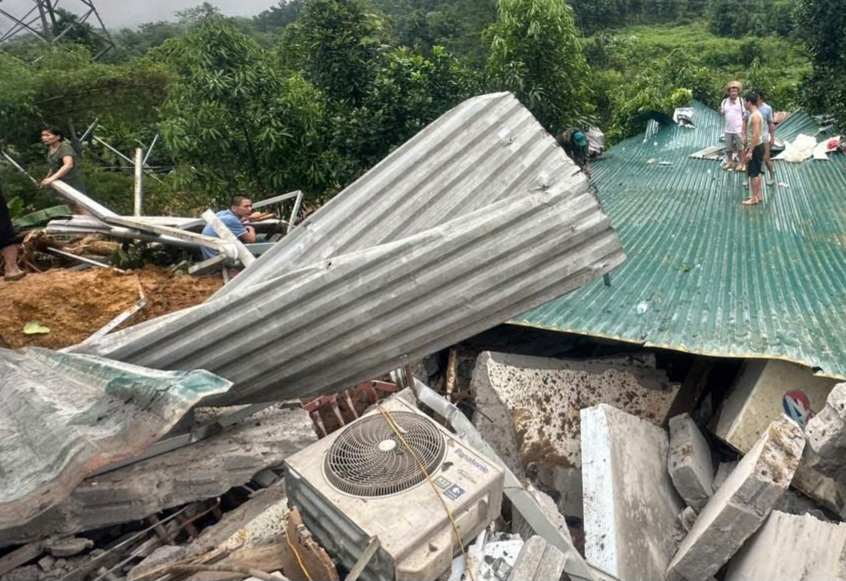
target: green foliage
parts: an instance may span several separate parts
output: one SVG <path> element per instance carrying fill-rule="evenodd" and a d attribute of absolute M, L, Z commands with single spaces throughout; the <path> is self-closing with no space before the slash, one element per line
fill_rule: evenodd
<path fill-rule="evenodd" d="M 706 11 L 708 0 L 569 0 L 576 17 L 577 24 L 584 34 L 592 34 L 610 28 L 633 24 L 664 23 L 685 21 L 701 17 Z"/>
<path fill-rule="evenodd" d="M 210 18 L 203 21 L 184 37 L 165 43 L 161 53 L 179 76 L 163 109 L 162 133 L 170 149 L 180 162 L 194 168 L 180 186 L 205 190 L 222 200 L 234 191 L 247 188 L 254 196 L 299 187 L 309 190 L 323 190 L 333 183 L 333 156 L 325 151 L 321 137 L 324 119 L 324 98 L 320 91 L 295 73 L 287 77 L 274 65 L 270 54 L 224 19 Z"/>
<path fill-rule="evenodd" d="M 404 142 L 441 114 L 478 91 L 478 79 L 442 47 L 434 47 L 430 59 L 403 47 L 386 53 L 370 90 L 363 98 L 361 106 L 350 111 L 347 119 L 340 121 L 344 129 L 337 132 L 339 149 L 348 152 L 359 164 L 356 173 L 378 162 L 394 147 Z"/>
<path fill-rule="evenodd" d="M 382 23 L 374 14 L 368 13 L 366 6 L 362 0 L 308 0 L 298 21 L 285 29 L 281 51 L 285 63 L 293 69 L 302 70 L 306 78 L 323 91 L 332 100 L 347 101 L 354 106 L 359 105 L 374 79 L 376 72 L 376 58 L 382 35 Z"/>
<path fill-rule="evenodd" d="M 486 57 L 486 49 L 482 40 L 482 33 L 489 26 L 495 22 L 497 14 L 497 0 L 371 0 L 373 5 L 389 18 L 400 45 L 417 50 L 428 56 L 435 46 L 441 46 L 454 55 L 475 65 L 484 64 Z"/>
<path fill-rule="evenodd" d="M 806 80 L 805 91 L 806 102 L 812 111 L 833 115 L 841 129 L 846 129 L 846 39 L 843 34 L 846 29 L 846 15 L 841 4 L 827 0 L 799 0 L 797 4 L 798 20 L 810 53 L 813 67 Z"/>
<path fill-rule="evenodd" d="M 801 46 L 789 40 L 771 36 L 736 39 L 716 36 L 709 32 L 704 23 L 683 26 L 635 26 L 612 33 L 599 33 L 586 41 L 586 53 L 593 70 L 606 69 L 594 75 L 594 91 L 599 97 L 598 102 L 601 124 L 612 139 L 625 137 L 643 129 L 642 116 L 630 123 L 626 116 L 643 108 L 670 114 L 668 96 L 676 89 L 689 89 L 694 97 L 716 108 L 723 96 L 723 88 L 730 79 L 742 80 L 746 86 L 764 90 L 770 103 L 778 109 L 793 110 L 801 106 L 800 83 L 808 68 L 808 62 Z"/>
<path fill-rule="evenodd" d="M 796 28 L 796 19 L 793 0 L 745 0 L 741 3 L 737 0 L 710 0 L 708 11 L 711 32 L 717 35 L 736 38 L 747 35 L 776 35 L 785 36 L 793 34 Z"/>
<path fill-rule="evenodd" d="M 569 125 L 582 123 L 585 118 L 593 112 L 589 82 L 590 71 L 584 57 L 570 8 L 561 0 L 499 0 L 498 20 L 489 30 L 490 48 L 488 70 L 493 88 L 512 91 L 533 113 L 550 132 L 557 132 Z"/>

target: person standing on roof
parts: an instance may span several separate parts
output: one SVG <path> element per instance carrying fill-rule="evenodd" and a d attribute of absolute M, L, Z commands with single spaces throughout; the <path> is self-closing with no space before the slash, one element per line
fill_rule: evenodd
<path fill-rule="evenodd" d="M 747 174 L 750 180 L 751 192 L 750 197 L 741 203 L 747 206 L 756 205 L 762 202 L 762 181 L 761 176 L 764 157 L 764 119 L 757 106 L 759 97 L 756 93 L 750 92 L 744 97 L 745 104 L 750 113 L 748 121 L 748 141 L 744 156 L 747 164 Z"/>
<path fill-rule="evenodd" d="M 60 180 L 82 193 L 86 193 L 78 160 L 78 154 L 66 140 L 62 132 L 55 128 L 49 127 L 42 130 L 40 135 L 42 143 L 48 147 L 47 161 L 48 165 L 48 174 L 40 183 L 41 187 L 49 187 L 55 180 Z"/>
<path fill-rule="evenodd" d="M 769 178 L 766 184 L 770 186 L 775 185 L 774 166 L 771 156 L 771 149 L 775 142 L 775 130 L 774 113 L 772 107 L 765 102 L 763 93 L 758 91 L 758 96 L 757 107 L 763 118 L 764 159 L 764 163 L 766 167 Z"/>
<path fill-rule="evenodd" d="M 229 209 L 218 212 L 217 216 L 238 239 L 245 243 L 254 243 L 256 239 L 255 229 L 251 226 L 247 225 L 253 214 L 252 203 L 250 199 L 242 195 L 236 195 L 231 198 Z M 210 224 L 207 224 L 202 231 L 202 234 L 211 237 L 219 237 Z M 204 259 L 215 257 L 217 253 L 213 250 L 204 247 L 201 249 Z"/>
<path fill-rule="evenodd" d="M 743 143 L 745 139 L 744 128 L 744 106 L 740 96 L 742 85 L 737 81 L 731 81 L 726 88 L 726 97 L 720 105 L 720 113 L 724 118 L 725 154 L 725 160 L 721 168 L 729 171 L 742 169 L 742 159 Z"/>

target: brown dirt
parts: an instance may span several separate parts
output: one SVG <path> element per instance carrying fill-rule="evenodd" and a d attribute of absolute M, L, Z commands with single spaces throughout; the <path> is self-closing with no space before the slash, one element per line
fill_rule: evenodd
<path fill-rule="evenodd" d="M 222 285 L 221 276 L 198 277 L 187 275 L 171 275 L 166 269 L 146 267 L 126 274 L 98 268 L 81 271 L 55 269 L 42 273 L 30 274 L 20 281 L 6 282 L 0 279 L 0 347 L 17 348 L 27 346 L 37 346 L 59 349 L 82 341 L 137 301 L 139 281 L 147 298 L 147 306 L 128 321 L 129 325 L 200 303 Z M 23 335 L 23 328 L 26 322 L 36 320 L 50 328 L 50 333 L 45 335 Z"/>

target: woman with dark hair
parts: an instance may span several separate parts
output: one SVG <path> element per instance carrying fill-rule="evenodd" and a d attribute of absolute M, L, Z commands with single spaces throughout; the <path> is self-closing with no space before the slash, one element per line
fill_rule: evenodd
<path fill-rule="evenodd" d="M 26 273 L 17 267 L 17 256 L 18 254 L 17 241 L 9 211 L 4 197 L 0 189 L 0 251 L 2 255 L 4 263 L 4 279 L 8 281 L 20 280 Z"/>
<path fill-rule="evenodd" d="M 41 182 L 41 187 L 49 187 L 54 180 L 61 180 L 82 193 L 85 192 L 76 152 L 70 144 L 64 138 L 64 134 L 59 130 L 51 127 L 41 130 L 41 140 L 48 148 L 47 160 L 49 169 L 46 177 Z"/>

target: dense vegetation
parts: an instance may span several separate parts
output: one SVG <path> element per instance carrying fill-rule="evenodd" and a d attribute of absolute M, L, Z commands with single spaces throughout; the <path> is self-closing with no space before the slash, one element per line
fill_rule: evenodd
<path fill-rule="evenodd" d="M 846 45 L 841 37 L 846 17 L 830 0 L 478 0 L 285 0 L 252 18 L 224 18 L 208 3 L 180 13 L 177 21 L 148 23 L 113 33 L 116 48 L 93 60 L 104 46 L 92 30 L 80 25 L 53 50 L 25 37 L 4 45 L 0 60 L 0 143 L 38 176 L 44 173 L 44 150 L 37 142 L 38 129 L 46 124 L 62 127 L 83 151 L 90 193 L 121 212 L 129 209 L 131 182 L 125 161 L 88 135 L 83 144 L 78 138 L 96 118 L 96 135 L 125 152 L 162 135 L 148 163 L 158 169 L 158 179 L 146 181 L 151 211 L 193 212 L 243 189 L 257 198 L 299 187 L 315 198 L 332 195 L 446 110 L 471 95 L 498 90 L 512 90 L 552 133 L 571 125 L 599 124 L 614 141 L 637 132 L 652 112 L 668 113 L 695 98 L 716 107 L 726 81 L 736 78 L 765 91 L 777 109 L 804 107 L 833 113 L 846 122 Z M 49 199 L 7 166 L 0 165 L 4 189 L 36 207 Z"/>

